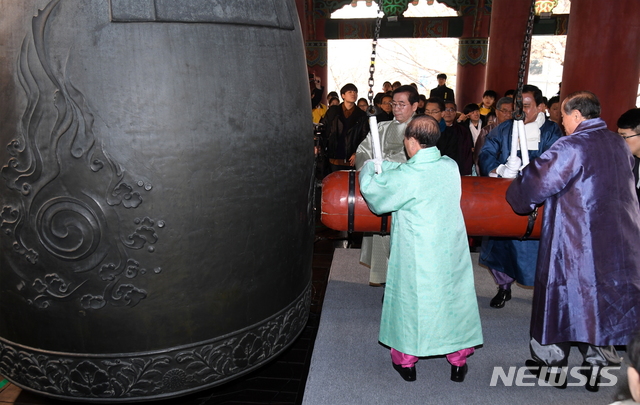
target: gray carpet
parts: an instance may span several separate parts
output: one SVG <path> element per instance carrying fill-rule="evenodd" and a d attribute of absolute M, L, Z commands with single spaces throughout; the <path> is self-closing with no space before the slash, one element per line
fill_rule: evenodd
<path fill-rule="evenodd" d="M 539 386 L 537 380 L 524 370 L 525 379 L 520 380 L 535 386 L 518 386 L 514 385 L 506 386 L 500 379 L 495 386 L 490 386 L 494 366 L 501 366 L 507 374 L 510 367 L 520 368 L 529 357 L 528 336 L 532 290 L 514 286 L 512 300 L 502 309 L 489 308 L 488 304 L 496 289 L 492 278 L 486 269 L 478 265 L 478 253 L 472 253 L 476 286 L 485 343 L 468 359 L 469 371 L 463 384 L 450 381 L 450 366 L 445 357 L 424 358 L 417 363 L 417 382 L 406 382 L 393 370 L 388 349 L 377 342 L 383 289 L 368 286 L 368 269 L 359 263 L 360 249 L 336 249 L 334 256 L 303 401 L 303 405 L 442 404 L 610 404 L 619 386 L 626 384 L 626 367 L 612 373 L 617 379 L 617 385 L 602 388 L 595 394 L 580 386 L 570 386 L 563 390 L 548 386 Z M 579 366 L 582 361 L 578 348 L 573 347 L 568 366 Z M 569 376 L 569 383 L 578 383 L 578 379 Z"/>

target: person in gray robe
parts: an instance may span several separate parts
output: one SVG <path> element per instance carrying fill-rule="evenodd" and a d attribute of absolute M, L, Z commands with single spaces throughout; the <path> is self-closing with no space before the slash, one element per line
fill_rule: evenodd
<path fill-rule="evenodd" d="M 419 95 L 416 89 L 409 85 L 403 85 L 392 92 L 393 99 L 392 104 L 394 120 L 378 123 L 378 130 L 383 160 L 394 162 L 403 163 L 407 160 L 403 142 L 405 129 L 407 125 L 415 115 L 418 105 Z M 376 287 L 383 286 L 386 282 L 387 269 L 390 251 L 390 235 L 380 233 L 366 233 L 363 237 L 360 262 L 370 268 L 370 285 Z M 356 170 L 360 170 L 366 160 L 373 158 L 373 144 L 371 131 L 358 147 L 356 154 Z"/>

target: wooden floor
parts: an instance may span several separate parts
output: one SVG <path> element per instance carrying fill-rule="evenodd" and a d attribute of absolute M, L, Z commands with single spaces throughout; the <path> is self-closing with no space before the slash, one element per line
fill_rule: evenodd
<path fill-rule="evenodd" d="M 171 405 L 175 404 L 186 405 L 244 404 L 242 405 L 257 404 L 301 405 L 316 335 L 330 268 L 335 247 L 360 246 L 362 234 L 353 234 L 347 241 L 347 234 L 330 230 L 324 227 L 317 218 L 312 269 L 312 294 L 310 314 L 308 322 L 300 337 L 282 354 L 268 364 L 253 372 L 221 386 L 183 397 L 160 401 L 142 402 L 146 404 Z M 59 405 L 80 403 L 54 400 L 22 390 L 9 382 L 0 392 L 0 405 L 10 404 L 21 405 Z"/>

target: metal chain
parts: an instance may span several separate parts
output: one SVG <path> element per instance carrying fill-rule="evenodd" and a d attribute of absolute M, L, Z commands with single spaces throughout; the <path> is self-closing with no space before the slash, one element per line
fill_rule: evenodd
<path fill-rule="evenodd" d="M 535 6 L 536 0 L 532 0 L 527 27 L 525 34 L 521 57 L 517 89 L 515 97 L 514 113 L 513 116 L 516 120 L 525 120 L 525 115 L 523 111 L 523 107 L 522 92 L 524 84 L 524 77 L 526 72 L 528 56 L 530 48 L 535 16 Z"/>
<path fill-rule="evenodd" d="M 374 84 L 375 61 L 376 57 L 376 49 L 377 43 L 379 36 L 382 19 L 384 15 L 380 3 L 384 0 L 378 0 L 378 12 L 376 21 L 376 25 L 373 38 L 372 45 L 371 64 L 370 62 L 369 70 L 370 76 L 368 81 L 369 89 L 368 95 L 369 103 L 369 107 L 368 111 L 371 115 L 375 115 L 375 107 L 373 102 L 374 94 L 373 90 Z"/>

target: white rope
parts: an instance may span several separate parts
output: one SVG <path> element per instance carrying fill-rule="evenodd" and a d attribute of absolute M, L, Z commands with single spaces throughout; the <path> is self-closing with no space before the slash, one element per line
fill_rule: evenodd
<path fill-rule="evenodd" d="M 522 160 L 522 166 L 518 168 L 520 170 L 525 167 L 529 164 L 529 158 L 527 141 L 525 128 L 524 121 L 520 120 L 514 120 L 513 124 L 512 141 L 511 153 L 510 158 L 517 157 L 518 143 L 520 147 Z"/>
<path fill-rule="evenodd" d="M 378 175 L 382 172 L 382 164 L 381 164 L 383 156 L 382 155 L 380 140 L 376 116 L 373 115 L 369 117 L 369 121 L 370 131 L 372 138 L 373 152 L 373 156 L 375 164 L 375 170 Z"/>

